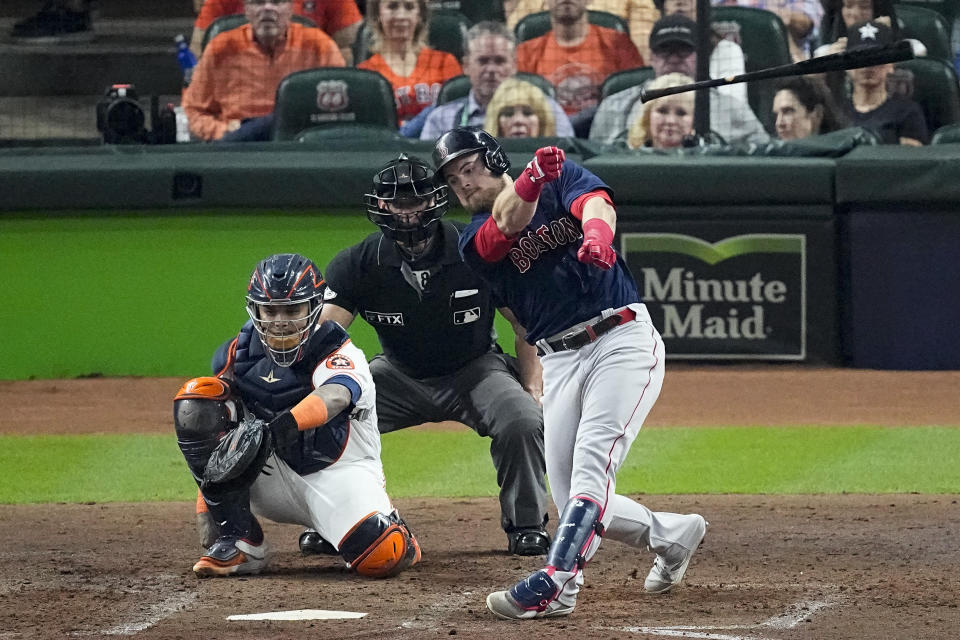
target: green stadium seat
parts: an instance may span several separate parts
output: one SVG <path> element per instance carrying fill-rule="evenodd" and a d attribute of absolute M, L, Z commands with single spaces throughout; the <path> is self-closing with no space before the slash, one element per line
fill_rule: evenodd
<path fill-rule="evenodd" d="M 935 131 L 931 139 L 931 144 L 943 144 L 960 143 L 960 122 L 943 126 Z"/>
<path fill-rule="evenodd" d="M 429 7 L 433 10 L 453 10 L 461 13 L 473 24 L 483 21 L 490 21 L 505 22 L 506 18 L 502 0 L 428 0 Z"/>
<path fill-rule="evenodd" d="M 438 10 L 431 13 L 431 20 L 427 38 L 427 45 L 431 48 L 452 53 L 458 60 L 462 60 L 467 29 L 471 26 L 469 20 L 462 14 L 456 11 L 446 10 Z M 359 30 L 352 46 L 355 64 L 366 60 L 371 57 L 370 44 L 370 34 L 365 20 Z"/>
<path fill-rule="evenodd" d="M 467 96 L 470 90 L 471 86 L 469 78 L 465 75 L 460 75 L 448 80 L 442 85 L 438 94 L 437 101 L 438 106 L 458 99 Z M 516 72 L 515 78 L 529 82 L 537 86 L 552 98 L 555 97 L 555 90 L 552 84 L 540 75 L 527 72 Z"/>
<path fill-rule="evenodd" d="M 384 144 L 388 145 L 403 139 L 399 132 L 382 125 L 357 123 L 345 123 L 319 127 L 312 127 L 301 132 L 296 137 L 296 141 L 306 143 L 320 143 L 335 144 L 352 148 L 368 146 L 372 143 L 374 147 Z"/>
<path fill-rule="evenodd" d="M 943 16 L 948 27 L 948 33 L 954 22 L 960 14 L 960 4 L 955 0 L 899 0 L 894 5 L 894 11 L 899 14 L 901 6 L 913 6 L 934 11 Z"/>
<path fill-rule="evenodd" d="M 927 49 L 927 57 L 949 62 L 953 60 L 952 50 L 950 42 L 950 26 L 944 16 L 932 10 L 913 5 L 896 5 L 894 9 L 901 28 L 901 37 L 916 39 L 923 43 Z"/>
<path fill-rule="evenodd" d="M 397 130 L 396 113 L 392 87 L 384 77 L 376 72 L 354 68 L 332 67 L 322 67 L 292 73 L 282 80 L 277 90 L 272 139 L 276 141 L 295 140 L 305 130 L 334 126 L 373 125 L 388 130 Z"/>
<path fill-rule="evenodd" d="M 929 58 L 919 58 L 895 64 L 898 69 L 907 69 L 914 74 L 914 88 L 913 99 L 921 105 L 929 131 L 934 132 L 947 125 L 960 122 L 960 86 L 957 74 L 953 66 L 942 61 Z"/>
<path fill-rule="evenodd" d="M 205 49 L 210 40 L 217 35 L 223 32 L 228 31 L 243 25 L 248 22 L 244 14 L 234 14 L 220 17 L 214 20 L 206 30 L 201 43 L 201 51 Z M 299 15 L 292 15 L 292 21 L 303 25 L 316 28 L 317 24 L 310 19 Z"/>
<path fill-rule="evenodd" d="M 551 30 L 550 16 L 548 10 L 527 15 L 518 22 L 515 28 L 515 34 L 518 42 L 522 42 L 542 36 Z M 625 19 L 617 15 L 601 11 L 588 10 L 588 19 L 591 24 L 614 29 L 623 33 L 629 34 L 628 24 Z"/>
<path fill-rule="evenodd" d="M 744 55 L 746 72 L 792 63 L 787 30 L 780 18 L 770 11 L 746 7 L 732 6 L 718 6 L 712 8 L 712 22 L 734 22 L 740 26 L 741 45 Z M 776 92 L 776 80 L 765 80 L 748 83 L 747 91 L 750 107 L 767 130 L 773 132 L 775 123 L 772 111 L 773 98 Z"/>
<path fill-rule="evenodd" d="M 614 73 L 608 76 L 601 87 L 601 102 L 604 98 L 629 88 L 643 84 L 656 76 L 652 67 L 639 67 L 634 69 L 630 69 Z"/>

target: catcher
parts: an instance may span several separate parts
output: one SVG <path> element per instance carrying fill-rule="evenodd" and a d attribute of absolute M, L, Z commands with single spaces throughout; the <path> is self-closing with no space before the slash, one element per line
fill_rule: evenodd
<path fill-rule="evenodd" d="M 277 254 L 260 262 L 251 275 L 246 298 L 250 319 L 236 336 L 219 348 L 213 359 L 214 377 L 195 378 L 182 385 L 174 401 L 174 419 L 179 445 L 217 530 L 217 538 L 192 569 L 200 577 L 258 574 L 268 563 L 269 548 L 255 513 L 278 522 L 298 524 L 320 533 L 356 574 L 374 577 L 392 576 L 420 561 L 419 545 L 385 493 L 372 378 L 363 352 L 351 342 L 346 332 L 334 322 L 317 323 L 326 286 L 315 263 L 297 254 Z"/>

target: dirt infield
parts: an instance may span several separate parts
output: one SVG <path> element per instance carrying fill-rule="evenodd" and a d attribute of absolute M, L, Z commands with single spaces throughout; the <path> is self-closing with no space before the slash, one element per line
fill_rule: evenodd
<path fill-rule="evenodd" d="M 682 588 L 665 596 L 645 596 L 641 585 L 653 557 L 609 540 L 587 569 L 587 583 L 574 614 L 567 618 L 510 623 L 495 620 L 482 605 L 488 591 L 506 587 L 536 568 L 541 559 L 507 556 L 495 499 L 396 501 L 422 542 L 425 559 L 414 569 L 389 581 L 367 581 L 348 574 L 334 558 L 302 558 L 296 550 L 297 527 L 269 524 L 264 529 L 277 551 L 268 572 L 257 577 L 200 581 L 189 570 L 199 553 L 192 524 L 192 503 L 0 506 L 0 639 L 92 637 L 269 639 L 362 638 L 646 638 L 681 637 L 720 640 L 868 639 L 879 638 L 952 640 L 960 636 L 960 496 L 881 495 L 799 496 L 648 496 L 638 498 L 653 509 L 703 513 L 712 524 Z M 957 397 L 960 372 L 917 373 L 736 366 L 696 367 L 674 365 L 648 425 L 807 424 L 960 425 Z M 90 379 L 67 381 L 0 382 L 0 433 L 171 432 L 170 401 L 181 381 L 172 379 Z M 360 619 L 310 622 L 226 621 L 228 615 L 299 609 L 320 609 L 367 613 Z"/>

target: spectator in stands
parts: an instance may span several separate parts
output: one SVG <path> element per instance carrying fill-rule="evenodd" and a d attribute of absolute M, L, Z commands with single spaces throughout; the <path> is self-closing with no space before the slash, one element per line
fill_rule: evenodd
<path fill-rule="evenodd" d="M 193 135 L 202 140 L 244 141 L 269 139 L 276 90 L 281 80 L 292 72 L 322 66 L 344 66 L 344 60 L 333 40 L 322 31 L 290 22 L 293 4 L 288 0 L 245 0 L 245 14 L 249 23 L 218 35 L 209 44 L 195 69 L 191 83 L 184 92 L 182 103 Z"/>
<path fill-rule="evenodd" d="M 402 129 L 401 133 L 409 137 L 419 137 L 425 140 L 434 140 L 442 134 L 458 126 L 483 126 L 487 106 L 500 83 L 516 73 L 516 41 L 512 32 L 501 23 L 486 21 L 475 25 L 468 31 L 465 43 L 464 71 L 471 81 L 471 89 L 467 97 L 458 99 L 423 112 Z M 574 136 L 573 128 L 566 114 L 556 101 L 548 97 L 556 127 L 557 136 Z"/>
<path fill-rule="evenodd" d="M 552 137 L 556 135 L 556 126 L 552 110 L 543 91 L 535 85 L 515 78 L 508 78 L 499 85 L 488 106 L 483 127 L 489 133 L 498 138 Z"/>
<path fill-rule="evenodd" d="M 709 71 L 710 78 L 720 78 L 745 74 L 745 57 L 740 45 L 714 29 L 711 33 L 711 42 L 713 47 L 710 55 Z M 678 14 L 696 22 L 696 0 L 655 0 L 665 16 Z M 746 82 L 719 87 L 718 90 L 746 103 L 748 99 Z"/>
<path fill-rule="evenodd" d="M 62 42 L 90 42 L 94 37 L 91 18 L 91 0 L 45 0 L 37 14 L 14 24 L 10 36 L 19 42 L 42 44 L 50 44 Z"/>
<path fill-rule="evenodd" d="M 644 60 L 649 58 L 648 44 L 650 32 L 655 21 L 659 18 L 659 14 L 654 4 L 654 0 L 589 0 L 586 6 L 587 10 L 602 11 L 616 15 L 626 20 L 631 39 Z M 507 25 L 512 30 L 522 18 L 530 14 L 548 10 L 548 0 L 514 0 L 514 2 L 505 2 Z"/>
<path fill-rule="evenodd" d="M 628 128 L 627 146 L 632 149 L 646 148 L 663 149 L 675 149 L 684 146 L 685 140 L 689 140 L 694 133 L 694 92 L 685 92 L 652 100 L 644 104 L 640 115 Z M 679 73 L 670 73 L 653 80 L 648 87 L 652 89 L 659 89 L 683 85 L 693 82 L 692 77 Z"/>
<path fill-rule="evenodd" d="M 883 143 L 921 146 L 930 142 L 928 129 L 921 106 L 912 100 L 887 92 L 887 78 L 894 69 L 892 63 L 846 71 L 852 84 L 852 92 L 846 103 L 846 111 L 854 125 L 870 129 L 877 133 Z M 880 21 L 874 20 L 855 25 L 848 30 L 846 51 L 850 51 L 860 47 L 891 44 L 894 40 L 891 28 Z"/>
<path fill-rule="evenodd" d="M 695 76 L 696 64 L 695 35 L 696 23 L 682 15 L 671 15 L 660 19 L 654 26 L 650 39 L 651 62 L 656 78 L 671 73 L 681 73 L 691 77 Z M 712 88 L 710 92 L 710 129 L 728 143 L 761 143 L 769 141 L 769 136 L 748 104 Z M 636 121 L 640 116 L 643 105 L 640 101 L 641 86 L 635 86 L 616 93 L 604 99 L 600 105 L 593 120 L 589 134 L 589 139 L 610 144 L 621 143 L 626 140 L 628 130 L 627 123 Z"/>
<path fill-rule="evenodd" d="M 820 79 L 809 76 L 795 76 L 781 82 L 775 95 L 772 108 L 776 121 L 776 136 L 782 140 L 794 140 L 835 131 L 849 126 L 846 116 L 840 112 L 828 88 Z"/>
<path fill-rule="evenodd" d="M 823 7 L 820 0 L 714 0 L 714 5 L 742 6 L 761 9 L 773 12 L 779 16 L 786 27 L 789 35 L 789 43 L 791 56 L 796 61 L 809 58 L 814 44 L 818 35 L 818 30 L 823 14 Z"/>
<path fill-rule="evenodd" d="M 425 41 L 429 28 L 429 10 L 425 0 L 368 0 L 366 7 L 366 22 L 372 36 L 370 49 L 375 55 L 355 66 L 378 72 L 389 80 L 394 89 L 398 121 L 401 126 L 433 103 L 444 81 L 461 74 L 461 68 L 455 57 L 449 53 L 432 49 L 426 46 Z"/>
<path fill-rule="evenodd" d="M 587 0 L 548 0 L 551 25 L 551 31 L 542 36 L 519 44 L 517 52 L 519 70 L 538 74 L 548 79 L 556 89 L 556 99 L 570 116 L 587 109 L 595 108 L 599 100 L 602 82 L 613 72 L 643 66 L 643 59 L 628 36 L 616 30 L 589 24 L 586 7 Z"/>
<path fill-rule="evenodd" d="M 820 28 L 820 41 L 824 44 L 815 51 L 815 56 L 819 56 L 843 51 L 846 44 L 846 33 L 849 26 L 882 17 L 886 18 L 888 26 L 893 10 L 893 0 L 822 0 L 824 7 L 824 12 Z"/>
<path fill-rule="evenodd" d="M 293 5 L 294 14 L 301 15 L 311 20 L 321 29 L 331 36 L 338 45 L 347 64 L 352 62 L 352 47 L 363 18 L 357 7 L 355 0 L 294 0 Z M 201 55 L 201 45 L 205 31 L 217 18 L 228 15 L 244 13 L 244 0 L 195 0 L 195 4 L 199 2 L 198 14 L 194 26 L 190 48 L 199 59 Z"/>

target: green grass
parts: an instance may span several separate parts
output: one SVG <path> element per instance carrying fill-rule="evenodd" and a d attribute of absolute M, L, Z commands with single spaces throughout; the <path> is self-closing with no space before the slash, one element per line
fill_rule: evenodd
<path fill-rule="evenodd" d="M 720 428 L 649 428 L 642 431 L 618 475 L 618 493 L 748 493 L 771 494 L 829 493 L 960 493 L 960 428 L 805 427 L 773 428 Z M 191 500 L 196 490 L 172 436 L 0 436 L 0 503 L 86 502 Z M 383 458 L 391 497 L 496 496 L 495 474 L 488 455 L 488 441 L 465 429 L 451 432 L 404 431 L 383 436 Z"/>

